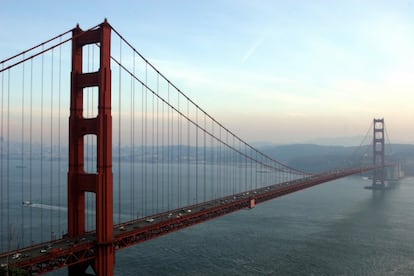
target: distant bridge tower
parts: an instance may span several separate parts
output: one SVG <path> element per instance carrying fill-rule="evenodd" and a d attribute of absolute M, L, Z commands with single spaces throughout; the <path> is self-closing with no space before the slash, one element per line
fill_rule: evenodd
<path fill-rule="evenodd" d="M 86 269 L 91 265 L 98 276 L 113 275 L 115 256 L 113 241 L 113 184 L 112 161 L 112 128 L 111 105 L 111 84 L 110 51 L 111 27 L 106 21 L 94 30 L 83 31 L 78 27 L 73 30 L 72 51 L 71 96 L 69 124 L 69 159 L 68 182 L 68 234 L 72 239 L 85 234 L 85 216 L 86 212 L 85 203 L 85 192 L 95 193 L 96 199 L 96 237 L 95 258 L 87 261 L 78 263 L 69 267 L 69 275 L 85 275 Z M 84 135 L 95 135 L 97 143 L 97 165 L 96 172 L 92 173 L 85 172 L 84 163 Z M 83 72 L 83 46 L 96 43 L 100 48 L 100 66 L 97 72 Z M 98 87 L 98 115 L 94 118 L 85 118 L 83 112 L 83 90 L 89 87 Z"/>
<path fill-rule="evenodd" d="M 373 122 L 373 164 L 376 166 L 380 166 L 380 168 L 374 170 L 373 172 L 372 185 L 372 189 L 381 189 L 385 188 L 385 171 L 384 164 L 385 166 L 384 135 L 384 119 L 374 119 Z"/>

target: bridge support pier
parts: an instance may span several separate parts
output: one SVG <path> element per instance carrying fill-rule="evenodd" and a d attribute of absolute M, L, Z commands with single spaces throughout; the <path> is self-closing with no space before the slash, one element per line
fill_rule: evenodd
<path fill-rule="evenodd" d="M 97 257 L 93 260 L 85 261 L 69 267 L 69 275 L 83 275 L 90 264 L 98 276 L 113 275 L 115 256 L 113 241 L 113 184 L 112 161 L 112 128 L 111 105 L 111 80 L 110 55 L 111 27 L 106 21 L 94 30 L 83 31 L 78 27 L 73 30 L 72 51 L 71 98 L 69 125 L 69 160 L 68 183 L 68 234 L 72 239 L 85 234 L 85 192 L 96 193 L 96 244 L 95 253 Z M 96 135 L 97 147 L 96 151 L 97 157 L 97 168 L 96 173 L 86 173 L 84 166 L 84 135 Z M 91 44 L 97 44 L 100 48 L 100 66 L 97 72 L 83 72 L 83 64 L 82 47 Z M 98 115 L 94 118 L 83 118 L 83 88 L 98 87 Z"/>

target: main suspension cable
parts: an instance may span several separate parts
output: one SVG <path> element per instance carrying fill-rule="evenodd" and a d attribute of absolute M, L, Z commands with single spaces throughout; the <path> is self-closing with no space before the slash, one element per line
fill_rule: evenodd
<path fill-rule="evenodd" d="M 291 168 L 284 164 L 259 151 L 244 141 L 224 126 L 211 116 L 194 102 L 187 96 L 167 78 L 141 54 L 115 29 L 111 26 L 112 29 L 120 38 L 126 44 L 138 55 L 140 56 L 143 61 L 147 64 L 158 74 L 168 83 L 180 94 L 188 101 L 201 111 L 215 123 L 235 137 L 239 140 L 246 146 L 252 150 L 276 163 L 278 163 L 285 167 L 289 168 L 290 171 L 295 172 L 295 171 L 306 176 L 308 173 L 298 170 Z M 131 74 L 129 70 L 124 66 L 123 66 L 112 57 L 113 60 L 120 66 L 122 66 L 125 71 Z M 188 120 L 192 119 L 188 118 L 181 113 L 178 108 L 177 112 L 182 116 Z M 156 93 L 152 89 L 146 88 L 153 93 Z M 161 100 L 165 102 L 165 100 L 160 97 Z M 137 77 L 137 81 L 141 81 Z M 195 126 L 200 127 L 196 123 Z"/>

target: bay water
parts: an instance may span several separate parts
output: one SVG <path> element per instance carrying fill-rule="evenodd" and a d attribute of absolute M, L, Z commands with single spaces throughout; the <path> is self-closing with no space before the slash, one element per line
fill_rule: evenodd
<path fill-rule="evenodd" d="M 115 275 L 414 275 L 414 178 L 404 178 L 391 189 L 384 191 L 375 191 L 364 189 L 371 181 L 359 176 L 352 176 L 327 183 L 275 199 L 252 208 L 240 211 L 119 251 L 116 255 Z M 11 169 L 9 186 L 3 188 L 3 192 L 8 191 L 10 197 L 6 198 L 6 194 L 2 194 L 2 206 L 10 208 L 2 210 L 2 242 L 3 250 L 7 245 L 8 217 L 16 229 L 22 228 L 14 218 L 24 212 L 25 219 L 32 215 L 33 225 L 42 220 L 42 210 L 44 215 L 51 213 L 62 216 L 62 222 L 52 228 L 58 237 L 65 229 L 66 219 L 65 194 L 60 199 L 50 198 L 45 190 L 45 198 L 41 201 L 33 197 L 33 208 L 22 207 L 22 200 L 26 200 L 27 190 L 23 196 L 11 197 L 21 191 L 20 177 L 15 177 Z M 60 178 L 59 182 L 50 180 L 48 176 L 42 177 L 51 183 L 62 185 L 53 187 L 53 192 L 65 192 L 66 166 L 62 164 L 62 173 L 52 179 Z M 44 217 L 44 224 L 45 239 L 49 238 L 49 220 Z M 67 275 L 66 269 L 51 273 L 51 275 Z M 41 232 L 42 228 L 33 228 L 33 237 L 39 236 L 36 231 Z M 33 169 L 33 179 L 38 178 L 37 170 Z M 10 168 L 18 168 L 14 164 L 10 164 Z M 25 234 L 25 239 L 29 239 L 29 235 Z"/>
<path fill-rule="evenodd" d="M 394 188 L 384 191 L 375 191 L 363 189 L 371 182 L 359 176 L 353 176 L 327 183 L 258 205 L 254 209 L 240 211 L 121 251 L 116 256 L 116 275 L 414 275 L 414 178 L 404 178 Z"/>

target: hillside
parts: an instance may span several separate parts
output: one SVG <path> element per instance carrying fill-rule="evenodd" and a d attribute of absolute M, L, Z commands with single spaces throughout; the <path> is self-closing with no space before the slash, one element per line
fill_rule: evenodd
<path fill-rule="evenodd" d="M 372 163 L 372 146 L 368 145 L 360 147 L 330 146 L 323 146 L 312 144 L 293 144 L 289 145 L 269 146 L 258 147 L 259 149 L 275 159 L 281 161 L 289 166 L 313 173 L 325 171 L 332 169 L 345 167 L 353 165 L 358 165 Z M 407 175 L 414 175 L 414 145 L 408 144 L 394 144 L 386 146 L 386 158 L 390 160 L 402 162 Z"/>

